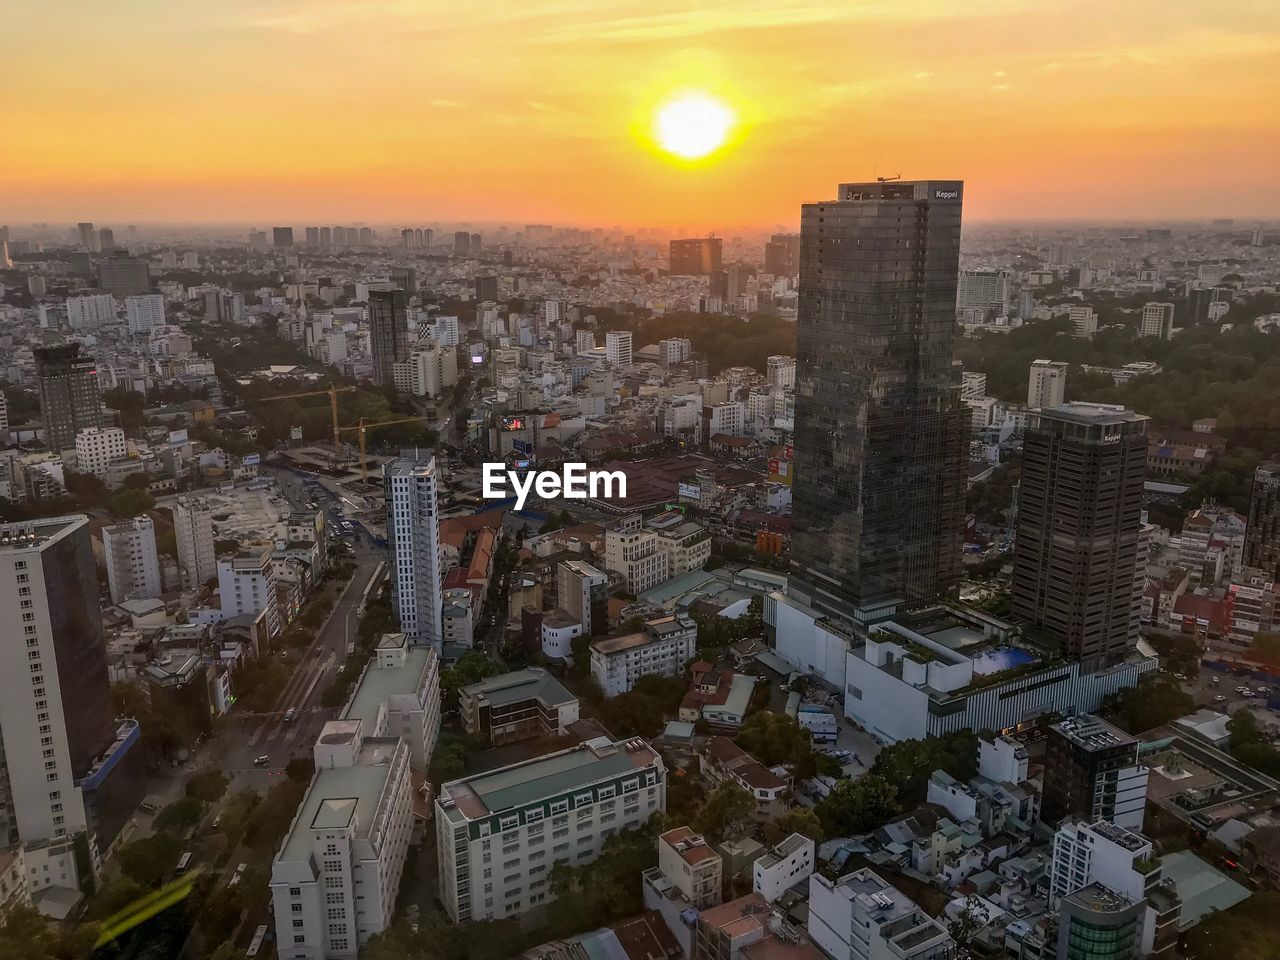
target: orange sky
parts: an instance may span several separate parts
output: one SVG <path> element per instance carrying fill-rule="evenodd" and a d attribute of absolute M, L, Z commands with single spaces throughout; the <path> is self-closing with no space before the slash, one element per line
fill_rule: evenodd
<path fill-rule="evenodd" d="M 0 223 L 41 220 L 314 222 L 523 221 L 714 228 L 795 223 L 801 201 L 832 197 L 836 182 L 885 174 L 966 179 L 968 218 L 987 218 L 1280 216 L 1280 4 L 1274 1 L 1072 0 L 593 0 L 200 0 L 4 0 L 5 90 L 0 99 Z M 651 111 L 665 96 L 689 88 L 723 97 L 742 118 L 736 141 L 702 166 L 676 165 L 640 141 Z"/>

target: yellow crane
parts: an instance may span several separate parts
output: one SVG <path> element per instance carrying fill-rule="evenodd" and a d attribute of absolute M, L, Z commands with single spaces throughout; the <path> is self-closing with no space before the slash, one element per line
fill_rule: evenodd
<path fill-rule="evenodd" d="M 357 424 L 338 428 L 338 433 L 358 431 L 359 452 L 362 482 L 367 482 L 368 478 L 366 451 L 366 437 L 368 430 L 391 425 L 410 423 L 424 423 L 424 417 L 415 416 L 382 421 L 369 421 L 362 417 Z"/>
<path fill-rule="evenodd" d="M 330 385 L 327 389 L 321 390 L 286 394 L 263 397 L 263 401 L 272 401 L 320 396 L 329 396 L 332 419 L 333 443 L 335 450 L 335 457 L 341 446 L 340 433 L 342 429 L 339 424 L 338 415 L 338 394 L 344 392 L 352 392 L 358 389 L 354 386 L 339 386 Z"/>

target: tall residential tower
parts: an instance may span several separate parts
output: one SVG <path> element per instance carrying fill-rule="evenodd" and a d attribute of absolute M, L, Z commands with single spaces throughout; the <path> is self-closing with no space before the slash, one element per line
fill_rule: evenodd
<path fill-rule="evenodd" d="M 384 469 L 388 540 L 390 551 L 393 604 L 399 617 L 401 631 L 415 644 L 441 645 L 442 567 L 439 540 L 438 479 L 434 457 L 429 454 L 420 455 L 415 451 L 404 451 L 400 457 L 386 464 Z"/>

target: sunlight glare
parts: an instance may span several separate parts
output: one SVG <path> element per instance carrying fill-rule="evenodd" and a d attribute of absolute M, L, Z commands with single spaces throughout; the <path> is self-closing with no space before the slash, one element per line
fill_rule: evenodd
<path fill-rule="evenodd" d="M 734 112 L 723 102 L 703 93 L 691 93 L 669 100 L 659 107 L 654 116 L 654 137 L 662 148 L 675 156 L 688 160 L 698 159 L 713 153 L 725 143 L 736 122 Z"/>

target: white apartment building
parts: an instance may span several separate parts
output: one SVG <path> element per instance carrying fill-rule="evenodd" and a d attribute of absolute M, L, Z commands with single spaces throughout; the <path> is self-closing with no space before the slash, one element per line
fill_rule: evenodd
<path fill-rule="evenodd" d="M 589 330 L 577 330 L 575 337 L 575 352 L 579 354 L 587 354 L 593 352 L 596 348 L 594 333 Z"/>
<path fill-rule="evenodd" d="M 668 579 L 676 577 L 691 570 L 702 569 L 710 558 L 712 543 L 712 536 L 706 528 L 696 522 L 688 521 L 675 526 L 655 531 L 657 549 L 666 556 L 666 573 Z"/>
<path fill-rule="evenodd" d="M 1096 334 L 1098 322 L 1097 314 L 1091 307 L 1083 306 L 1071 306 L 1068 315 L 1072 325 L 1072 337 L 1091 339 Z"/>
<path fill-rule="evenodd" d="M 593 641 L 590 646 L 592 675 L 608 698 L 631 690 L 640 677 L 653 674 L 669 677 L 678 677 L 696 652 L 697 626 L 692 617 L 682 613 L 645 622 L 639 632 Z"/>
<path fill-rule="evenodd" d="M 685 825 L 666 831 L 658 837 L 658 869 L 672 884 L 684 900 L 697 909 L 703 909 L 720 903 L 723 898 L 723 860 L 703 837 Z"/>
<path fill-rule="evenodd" d="M 1065 388 L 1069 364 L 1059 361 L 1036 359 L 1030 367 L 1027 406 L 1032 409 L 1043 409 L 1058 406 L 1065 402 Z"/>
<path fill-rule="evenodd" d="M 606 359 L 610 364 L 618 366 L 630 366 L 633 362 L 633 332 L 624 330 L 622 331 L 607 331 L 605 338 Z"/>
<path fill-rule="evenodd" d="M 171 506 L 174 523 L 179 564 L 190 588 L 198 588 L 217 573 L 212 513 L 207 501 L 197 497 L 179 497 Z"/>
<path fill-rule="evenodd" d="M 705 414 L 707 418 L 706 435 L 707 440 L 718 434 L 733 436 L 744 436 L 746 431 L 746 405 L 741 401 L 728 401 L 714 404 L 707 408 Z"/>
<path fill-rule="evenodd" d="M 425 772 L 429 764 L 439 732 L 441 715 L 440 670 L 440 654 L 430 646 L 410 646 L 404 633 L 388 633 L 383 635 L 339 716 L 343 720 L 360 720 L 364 731 L 371 737 L 400 737 L 410 749 L 410 765 Z"/>
<path fill-rule="evenodd" d="M 977 400 L 983 398 L 986 394 L 986 373 L 970 371 L 963 371 L 961 396 L 962 400 Z"/>
<path fill-rule="evenodd" d="M 107 467 L 114 461 L 125 457 L 127 449 L 124 431 L 118 427 L 95 427 L 79 430 L 75 436 L 75 456 L 77 472 L 91 475 L 105 480 L 107 473 Z"/>
<path fill-rule="evenodd" d="M 407 391 L 417 396 L 438 397 L 457 381 L 456 348 L 442 346 L 435 342 L 427 341 L 414 346 L 408 362 L 410 368 Z"/>
<path fill-rule="evenodd" d="M 67 321 L 72 330 L 93 329 L 104 324 L 115 324 L 117 317 L 117 306 L 114 297 L 108 294 L 69 297 L 66 301 Z"/>
<path fill-rule="evenodd" d="M 460 647 L 472 647 L 474 642 L 475 597 L 470 588 L 451 588 L 443 592 L 441 629 L 443 644 Z"/>
<path fill-rule="evenodd" d="M 434 805 L 438 845 L 439 896 L 454 923 L 516 917 L 546 902 L 551 897 L 549 877 L 553 865 L 561 860 L 575 866 L 595 860 L 609 836 L 639 827 L 657 812 L 665 811 L 666 769 L 660 754 L 639 738 L 616 742 L 603 737 L 557 752 L 443 785 Z"/>
<path fill-rule="evenodd" d="M 658 410 L 656 430 L 664 436 L 675 437 L 685 434 L 694 434 L 699 428 L 702 410 L 701 397 L 697 394 L 669 397 Z"/>
<path fill-rule="evenodd" d="M 314 748 L 316 772 L 273 864 L 270 885 L 277 938 L 276 951 L 281 960 L 354 960 L 361 946 L 391 924 L 399 885 L 408 853 L 413 821 L 409 747 L 398 737 L 366 737 L 361 720 L 327 721 Z"/>
<path fill-rule="evenodd" d="M 260 553 L 218 559 L 216 565 L 222 614 L 225 619 L 247 614 L 255 616 L 266 610 L 268 628 L 272 636 L 277 635 L 282 628 L 278 599 L 276 578 L 272 562 L 272 552 L 268 549 Z"/>
<path fill-rule="evenodd" d="M 692 354 L 691 343 L 687 338 L 669 338 L 658 341 L 660 362 L 667 366 L 670 366 L 688 361 Z"/>
<path fill-rule="evenodd" d="M 766 360 L 767 365 L 766 372 L 768 385 L 786 390 L 795 388 L 796 376 L 796 359 L 790 356 L 782 355 L 772 355 Z"/>
<path fill-rule="evenodd" d="M 434 339 L 441 347 L 457 347 L 460 341 L 459 334 L 459 321 L 457 316 L 446 316 L 440 315 L 435 318 L 434 331 Z"/>
<path fill-rule="evenodd" d="M 776 903 L 786 891 L 799 883 L 806 881 L 813 872 L 816 864 L 816 846 L 812 839 L 800 833 L 792 833 L 754 862 L 753 867 L 753 890 L 770 903 Z"/>
<path fill-rule="evenodd" d="M 1151 337 L 1167 340 L 1172 339 L 1174 326 L 1174 304 L 1165 302 L 1149 302 L 1143 306 L 1139 332 L 1141 337 L 1147 338 Z"/>
<path fill-rule="evenodd" d="M 620 521 L 618 526 L 607 530 L 605 537 L 605 569 L 621 574 L 625 588 L 632 593 L 639 594 L 668 579 L 666 554 L 659 549 L 656 533 L 643 527 L 641 516 L 631 515 Z"/>
<path fill-rule="evenodd" d="M 840 960 L 947 960 L 954 955 L 955 945 L 945 927 L 920 909 L 914 902 L 869 869 L 864 868 L 833 881 L 818 873 L 811 874 L 809 881 L 809 909 L 807 927 L 810 938 L 827 956 Z"/>
<path fill-rule="evenodd" d="M 994 311 L 998 317 L 1007 314 L 1012 302 L 1011 281 L 1011 272 L 1007 270 L 961 270 L 958 277 L 956 312 L 979 321 L 988 313 Z"/>
<path fill-rule="evenodd" d="M 146 515 L 102 528 L 102 541 L 111 601 L 117 604 L 129 599 L 147 599 L 159 597 L 163 592 L 153 520 Z"/>
<path fill-rule="evenodd" d="M 439 541 L 438 480 L 434 456 L 402 456 L 386 464 L 384 470 L 393 601 L 402 629 L 411 643 L 440 645 L 442 641 L 442 567 Z"/>
<path fill-rule="evenodd" d="M 162 294 L 146 294 L 127 297 L 125 301 L 127 328 L 130 334 L 148 334 L 153 327 L 165 326 L 165 302 Z"/>

